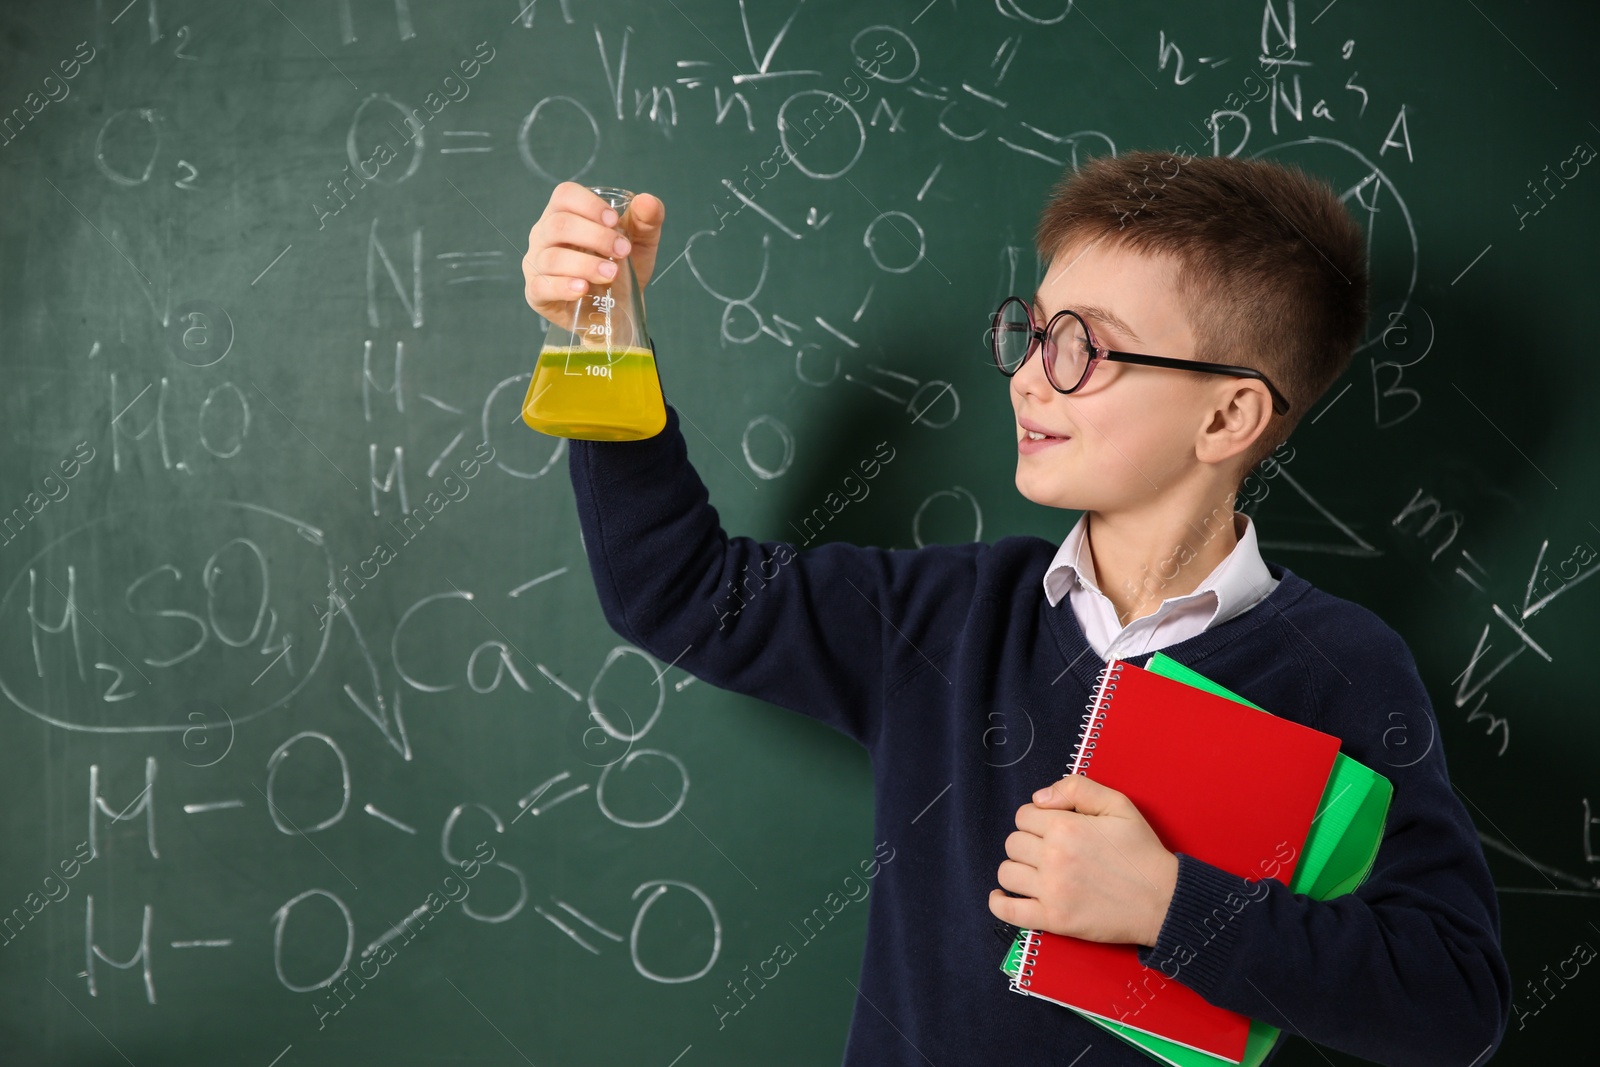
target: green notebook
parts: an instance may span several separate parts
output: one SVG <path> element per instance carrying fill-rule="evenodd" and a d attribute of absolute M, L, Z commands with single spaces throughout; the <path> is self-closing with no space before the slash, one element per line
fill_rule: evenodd
<path fill-rule="evenodd" d="M 1352 891 L 1367 877 L 1379 849 L 1393 785 L 1383 776 L 1341 753 L 1336 756 L 1324 793 L 1309 830 L 1301 860 L 1287 886 L 1320 901 Z M 1174 1067 L 1212 1067 L 1228 1061 L 1081 1011 L 1082 1016 Z M 1163 653 L 1154 652 L 1144 669 L 1265 711 Z M 1241 1067 L 1258 1067 L 1276 1043 L 1281 1031 L 1259 1020 L 1252 1020 Z M 1014 979 L 1020 963 L 1026 931 L 1020 932 L 1000 968 Z"/>

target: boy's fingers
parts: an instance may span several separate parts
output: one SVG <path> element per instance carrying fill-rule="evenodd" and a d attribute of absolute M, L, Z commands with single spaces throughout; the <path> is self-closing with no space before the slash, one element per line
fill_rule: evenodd
<path fill-rule="evenodd" d="M 619 221 L 617 213 L 589 188 L 571 181 L 557 185 L 540 219 L 530 228 L 528 253 L 523 258 L 526 298 L 531 305 L 569 300 L 592 285 L 605 285 L 616 278 L 601 271 L 603 262 L 629 256 L 642 286 L 648 280 L 655 263 L 665 212 L 664 202 L 650 194 L 639 194 L 630 203 L 620 222 L 624 237 L 614 228 Z M 582 290 L 569 287 L 573 278 L 586 282 Z"/>
<path fill-rule="evenodd" d="M 556 281 L 562 286 L 566 286 L 572 278 L 579 278 L 599 284 L 606 284 L 613 280 L 617 272 L 617 264 L 613 261 L 569 248 L 549 246 L 533 258 L 533 266 L 537 272 Z"/>
<path fill-rule="evenodd" d="M 658 198 L 650 194 L 639 194 L 630 204 L 627 213 L 628 229 L 636 241 L 641 242 L 652 239 L 658 239 L 665 212 L 664 203 Z"/>
<path fill-rule="evenodd" d="M 1042 919 L 1042 910 L 1035 899 L 1019 896 L 1010 896 L 1002 887 L 990 890 L 988 904 L 991 911 L 996 917 L 1019 927 L 1036 928 Z"/>
<path fill-rule="evenodd" d="M 531 243 L 546 246 L 566 246 L 604 257 L 624 255 L 631 251 L 631 245 L 627 243 L 611 228 L 574 213 L 562 211 L 552 214 L 541 222 Z"/>
<path fill-rule="evenodd" d="M 1087 815 L 1124 815 L 1131 804 L 1124 794 L 1080 774 L 1069 774 L 1035 793 L 1033 805 L 1039 808 L 1050 809 L 1074 810 Z"/>
<path fill-rule="evenodd" d="M 604 200 L 588 188 L 576 182 L 566 181 L 557 185 L 552 193 L 547 212 L 568 212 L 579 215 L 595 222 L 604 224 L 604 218 L 608 212 L 614 217 L 614 212 Z"/>
<path fill-rule="evenodd" d="M 633 240 L 632 261 L 641 286 L 645 285 L 653 272 L 661 238 L 666 206 L 660 199 L 650 194 L 638 194 L 631 203 L 626 216 L 626 228 Z"/>

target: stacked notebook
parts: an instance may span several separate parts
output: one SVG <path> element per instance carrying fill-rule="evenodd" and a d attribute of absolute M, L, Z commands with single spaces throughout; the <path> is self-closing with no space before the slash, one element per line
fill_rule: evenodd
<path fill-rule="evenodd" d="M 1274 716 L 1158 652 L 1145 669 L 1114 659 L 1102 675 L 1069 773 L 1082 773 L 1127 795 L 1171 852 L 1185 852 L 1245 878 L 1275 877 L 1294 891 L 1320 900 L 1353 890 L 1371 871 L 1393 788 L 1385 778 L 1338 752 L 1338 738 Z M 1162 1061 L 1182 1067 L 1228 1062 L 1256 1067 L 1280 1036 L 1277 1028 L 1210 1004 L 1188 987 L 1138 962 L 1138 945 L 1093 942 L 1042 931 L 1022 931 L 1003 964 L 1013 990 L 1064 1004 Z M 1207 931 L 1193 931 L 1184 939 L 1190 950 L 1203 953 Z"/>

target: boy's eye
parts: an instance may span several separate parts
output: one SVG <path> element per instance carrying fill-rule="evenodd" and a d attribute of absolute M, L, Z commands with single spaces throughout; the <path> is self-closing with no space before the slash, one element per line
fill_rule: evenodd
<path fill-rule="evenodd" d="M 1063 316 L 1055 325 L 1051 332 L 1050 340 L 1061 352 L 1075 356 L 1088 351 L 1088 340 L 1082 325 L 1073 316 Z"/>

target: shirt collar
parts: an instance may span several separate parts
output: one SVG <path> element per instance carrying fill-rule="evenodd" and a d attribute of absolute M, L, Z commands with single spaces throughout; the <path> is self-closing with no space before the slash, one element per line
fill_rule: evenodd
<path fill-rule="evenodd" d="M 1254 525 L 1243 512 L 1234 512 L 1237 542 L 1233 550 L 1201 582 L 1192 593 L 1164 599 L 1162 604 L 1182 604 L 1208 595 L 1215 601 L 1215 609 L 1209 626 L 1222 622 L 1260 599 L 1258 590 L 1274 583 L 1260 554 Z M 1088 515 L 1085 511 L 1074 525 L 1047 568 L 1043 580 L 1044 592 L 1051 606 L 1056 606 L 1078 582 L 1101 597 L 1105 596 L 1097 583 L 1092 557 L 1086 542 Z"/>

